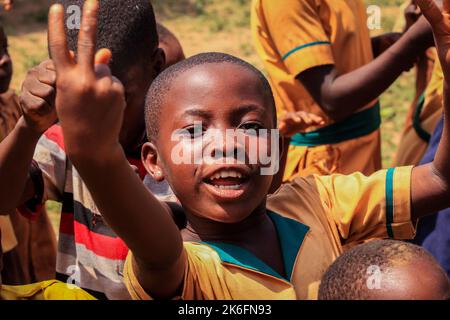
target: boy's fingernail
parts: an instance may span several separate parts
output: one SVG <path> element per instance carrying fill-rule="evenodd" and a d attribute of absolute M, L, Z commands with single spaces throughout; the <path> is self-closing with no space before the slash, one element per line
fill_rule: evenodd
<path fill-rule="evenodd" d="M 53 13 L 60 13 L 63 9 L 62 5 L 60 4 L 55 4 L 50 7 L 50 12 Z"/>
<path fill-rule="evenodd" d="M 85 3 L 86 7 L 88 10 L 92 10 L 97 4 L 97 0 L 87 0 Z"/>
<path fill-rule="evenodd" d="M 105 48 L 99 49 L 95 56 L 95 64 L 109 64 L 110 61 L 112 57 L 112 54 L 110 50 Z"/>

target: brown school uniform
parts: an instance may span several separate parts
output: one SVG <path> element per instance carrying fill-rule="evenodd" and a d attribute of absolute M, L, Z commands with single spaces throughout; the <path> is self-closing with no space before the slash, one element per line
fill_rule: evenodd
<path fill-rule="evenodd" d="M 56 253 L 56 239 L 48 217 L 45 213 L 39 216 L 36 221 L 30 221 L 16 212 L 0 219 L 0 227 L 2 231 L 3 264 L 2 277 L 4 284 L 17 285 L 33 283 L 45 280 L 54 279 L 55 275 Z M 14 128 L 21 114 L 18 96 L 12 90 L 0 95 L 0 141 L 4 139 Z"/>

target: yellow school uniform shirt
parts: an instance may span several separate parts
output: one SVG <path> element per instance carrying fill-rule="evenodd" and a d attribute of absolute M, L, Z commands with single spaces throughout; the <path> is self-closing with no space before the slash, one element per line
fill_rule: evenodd
<path fill-rule="evenodd" d="M 234 245 L 216 242 L 200 243 L 185 242 L 184 246 L 187 257 L 183 291 L 179 298 L 187 300 L 260 299 L 316 299 L 318 284 L 322 275 L 337 257 L 349 246 L 353 246 L 369 239 L 382 238 L 408 239 L 414 237 L 415 229 L 411 221 L 410 186 L 412 166 L 381 171 L 367 177 L 359 173 L 348 176 L 343 175 L 299 177 L 292 182 L 284 185 L 273 195 L 269 196 L 267 205 L 268 213 L 276 228 L 279 238 L 285 266 L 285 277 L 278 274 L 248 251 Z M 131 252 L 125 264 L 125 282 L 133 299 L 151 299 L 139 284 L 132 266 Z"/>
<path fill-rule="evenodd" d="M 0 300 L 97 300 L 82 289 L 54 280 L 22 286 L 0 286 Z"/>
<path fill-rule="evenodd" d="M 252 32 L 257 51 L 269 76 L 276 102 L 278 116 L 294 111 L 305 111 L 322 116 L 328 125 L 333 122 L 326 115 L 296 77 L 304 71 L 314 67 L 333 64 L 340 74 L 348 73 L 372 61 L 373 55 L 367 21 L 366 8 L 362 0 L 278 0 L 252 0 Z M 381 151 L 379 129 L 368 134 L 354 139 L 332 144 L 327 144 L 313 147 L 291 146 L 289 152 L 285 175 L 285 180 L 291 180 L 299 175 L 342 173 L 347 174 L 359 171 L 368 175 L 381 168 Z M 376 100 L 368 106 L 361 106 L 362 109 L 376 105 Z"/>
<path fill-rule="evenodd" d="M 394 166 L 415 165 L 419 164 L 428 147 L 428 142 L 435 129 L 438 122 L 442 116 L 443 112 L 443 72 L 438 58 L 435 62 L 431 79 L 422 97 L 419 101 L 415 114 L 407 122 L 399 144 Z"/>

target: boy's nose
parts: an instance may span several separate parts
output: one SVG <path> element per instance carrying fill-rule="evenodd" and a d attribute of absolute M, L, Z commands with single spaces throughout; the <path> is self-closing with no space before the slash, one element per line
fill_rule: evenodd
<path fill-rule="evenodd" d="M 0 67 L 4 67 L 6 65 L 11 63 L 11 59 L 9 55 L 7 54 L 3 54 L 0 59 Z"/>
<path fill-rule="evenodd" d="M 237 134 L 235 130 L 219 130 L 208 138 L 213 140 L 209 142 L 213 145 L 210 146 L 211 150 L 210 156 L 213 158 L 217 158 L 221 157 L 226 158 L 236 158 L 240 153 L 245 154 L 245 149 L 243 145 L 239 141 Z"/>

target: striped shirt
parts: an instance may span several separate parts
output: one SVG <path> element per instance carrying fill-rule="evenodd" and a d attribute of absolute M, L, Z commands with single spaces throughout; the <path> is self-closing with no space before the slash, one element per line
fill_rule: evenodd
<path fill-rule="evenodd" d="M 66 155 L 61 126 L 55 125 L 45 132 L 38 143 L 35 151 L 34 158 L 42 172 L 44 180 L 44 195 L 43 200 L 54 200 L 62 203 L 56 271 L 58 280 L 75 284 L 84 289 L 99 299 L 129 299 L 130 297 L 124 285 L 123 276 L 124 263 L 129 250 L 125 244 L 103 220 L 86 186 Z M 128 158 L 130 163 L 138 168 L 139 174 L 142 180 L 145 176 L 145 170 L 140 160 Z"/>

